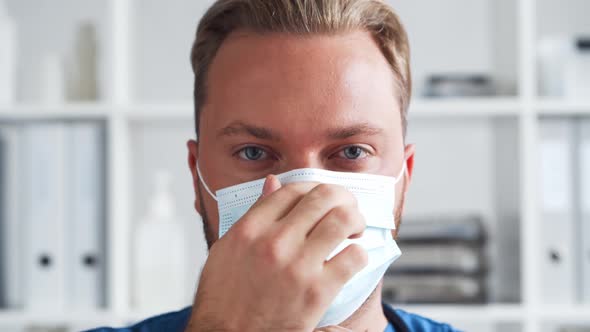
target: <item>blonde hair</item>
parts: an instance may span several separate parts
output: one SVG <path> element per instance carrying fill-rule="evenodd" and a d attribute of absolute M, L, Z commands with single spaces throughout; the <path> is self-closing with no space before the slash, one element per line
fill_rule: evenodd
<path fill-rule="evenodd" d="M 411 94 L 411 82 L 409 44 L 406 32 L 398 17 L 391 7 L 379 0 L 218 0 L 208 10 L 199 23 L 191 53 L 191 63 L 195 77 L 194 88 L 195 128 L 198 135 L 200 110 L 206 99 L 207 85 L 207 73 L 214 57 L 226 37 L 235 30 L 248 30 L 258 33 L 283 33 L 303 35 L 320 34 L 335 34 L 358 30 L 369 31 L 380 48 L 390 66 L 396 82 L 404 137 L 406 132 L 408 107 Z"/>

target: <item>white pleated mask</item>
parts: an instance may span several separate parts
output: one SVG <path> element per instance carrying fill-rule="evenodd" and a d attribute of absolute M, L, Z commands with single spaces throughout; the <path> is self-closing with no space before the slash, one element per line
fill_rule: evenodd
<path fill-rule="evenodd" d="M 340 324 L 354 313 L 366 300 L 376 287 L 391 263 L 401 256 L 401 252 L 390 232 L 395 228 L 394 212 L 395 206 L 395 191 L 396 185 L 405 173 L 406 165 L 405 160 L 398 177 L 358 173 L 338 172 L 309 168 L 293 170 L 276 176 L 282 185 L 295 182 L 312 182 L 341 185 L 351 192 L 357 199 L 358 207 L 366 222 L 367 227 L 360 238 L 344 240 L 326 259 L 330 259 L 351 243 L 355 243 L 363 247 L 368 252 L 368 264 L 344 285 L 316 327 L 321 327 Z M 217 190 L 215 196 L 209 188 L 203 178 L 197 161 L 197 171 L 202 184 L 211 197 L 217 201 L 219 216 L 219 237 L 223 236 L 251 207 L 261 196 L 265 178 L 244 183 Z"/>

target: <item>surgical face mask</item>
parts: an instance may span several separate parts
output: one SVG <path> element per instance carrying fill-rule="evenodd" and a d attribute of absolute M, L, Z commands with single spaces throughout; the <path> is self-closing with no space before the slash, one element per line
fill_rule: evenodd
<path fill-rule="evenodd" d="M 326 259 L 330 259 L 351 243 L 356 243 L 363 247 L 368 253 L 368 264 L 348 281 L 339 292 L 316 327 L 321 327 L 340 324 L 354 313 L 366 300 L 376 287 L 391 263 L 401 256 L 401 252 L 390 232 L 395 228 L 394 214 L 395 204 L 395 188 L 407 168 L 405 163 L 397 178 L 379 175 L 356 173 L 337 172 L 310 168 L 293 170 L 276 176 L 283 185 L 294 182 L 314 182 L 341 185 L 351 192 L 357 199 L 358 207 L 366 222 L 367 226 L 361 238 L 344 240 Z M 218 190 L 215 196 L 204 181 L 197 162 L 197 171 L 202 184 L 207 192 L 217 201 L 219 214 L 219 237 L 223 236 L 250 208 L 261 196 L 265 178 L 232 186 Z"/>

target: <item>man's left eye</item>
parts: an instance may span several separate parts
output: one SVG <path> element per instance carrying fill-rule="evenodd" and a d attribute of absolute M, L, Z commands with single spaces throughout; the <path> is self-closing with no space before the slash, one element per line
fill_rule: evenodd
<path fill-rule="evenodd" d="M 339 156 L 343 158 L 351 160 L 362 159 L 367 157 L 368 153 L 365 149 L 359 146 L 348 146 L 339 152 Z"/>
<path fill-rule="evenodd" d="M 249 146 L 242 149 L 238 152 L 239 157 L 243 159 L 251 161 L 255 161 L 263 159 L 267 157 L 267 152 L 261 148 L 254 146 Z"/>

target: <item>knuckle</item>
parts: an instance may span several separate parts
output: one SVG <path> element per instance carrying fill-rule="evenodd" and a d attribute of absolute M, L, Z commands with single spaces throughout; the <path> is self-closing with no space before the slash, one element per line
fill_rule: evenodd
<path fill-rule="evenodd" d="M 320 266 L 311 266 L 304 256 L 299 256 L 291 261 L 286 267 L 288 277 L 294 283 L 292 284 L 302 290 L 307 288 L 311 285 L 314 285 L 319 283 L 322 271 Z"/>
<path fill-rule="evenodd" d="M 354 209 L 350 207 L 338 206 L 332 210 L 335 217 L 338 221 L 338 226 L 347 233 L 355 233 L 363 230 L 365 226 L 365 222 L 364 219 L 360 213 Z"/>
<path fill-rule="evenodd" d="M 278 266 L 282 265 L 284 261 L 286 256 L 284 247 L 281 242 L 278 238 L 271 238 L 264 241 L 261 241 L 257 247 L 257 255 L 263 259 L 263 264 L 269 264 L 274 266 Z"/>
<path fill-rule="evenodd" d="M 252 243 L 255 239 L 255 233 L 251 223 L 243 222 L 244 223 L 237 224 L 230 228 L 227 235 L 231 235 L 233 242 L 240 244 L 247 244 Z"/>
<path fill-rule="evenodd" d="M 330 184 L 319 184 L 315 189 L 318 195 L 324 197 L 332 199 L 337 201 L 342 204 L 351 206 L 356 207 L 358 204 L 356 197 L 348 190 L 344 187 L 340 185 Z"/>
<path fill-rule="evenodd" d="M 336 185 L 321 183 L 323 184 L 319 184 L 314 188 L 314 192 L 318 195 L 322 197 L 332 197 L 337 196 L 339 195 L 340 187 Z"/>
<path fill-rule="evenodd" d="M 368 255 L 365 249 L 364 249 L 359 245 L 355 244 L 351 244 L 348 249 L 348 256 L 354 267 L 361 268 L 367 265 L 368 263 Z"/>
<path fill-rule="evenodd" d="M 305 287 L 308 283 L 308 276 L 299 264 L 289 264 L 286 269 L 286 275 L 291 284 L 295 287 L 300 289 Z"/>
<path fill-rule="evenodd" d="M 305 292 L 306 302 L 311 305 L 317 305 L 323 302 L 325 290 L 325 287 L 319 283 L 312 283 L 314 284 L 310 284 L 307 288 Z"/>
<path fill-rule="evenodd" d="M 279 190 L 283 190 L 287 195 L 292 196 L 300 196 L 304 194 L 305 193 L 305 189 L 302 185 L 301 183 L 289 183 L 285 185 Z"/>

